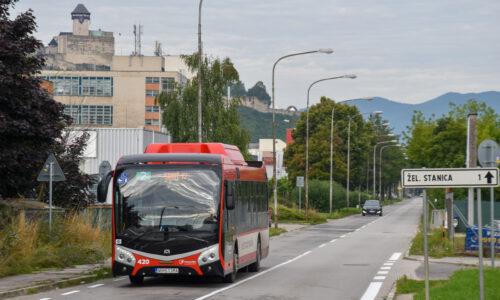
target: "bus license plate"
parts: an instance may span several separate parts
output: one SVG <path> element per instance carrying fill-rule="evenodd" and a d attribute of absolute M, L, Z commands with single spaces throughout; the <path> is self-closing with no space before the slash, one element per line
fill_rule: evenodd
<path fill-rule="evenodd" d="M 179 273 L 179 269 L 177 268 L 156 268 L 155 271 L 156 274 L 177 274 Z"/>

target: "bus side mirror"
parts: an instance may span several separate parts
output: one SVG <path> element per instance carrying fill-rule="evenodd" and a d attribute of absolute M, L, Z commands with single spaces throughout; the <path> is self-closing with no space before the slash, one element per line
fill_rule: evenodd
<path fill-rule="evenodd" d="M 106 202 L 106 200 L 108 189 L 109 183 L 113 176 L 114 171 L 112 170 L 107 173 L 99 182 L 97 188 L 97 200 L 102 203 Z"/>
<path fill-rule="evenodd" d="M 235 205 L 234 200 L 234 188 L 233 182 L 226 181 L 225 187 L 226 197 L 226 208 L 229 209 L 234 209 Z"/>

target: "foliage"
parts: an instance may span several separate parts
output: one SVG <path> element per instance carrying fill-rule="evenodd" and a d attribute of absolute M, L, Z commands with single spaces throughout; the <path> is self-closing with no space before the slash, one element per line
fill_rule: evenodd
<path fill-rule="evenodd" d="M 269 234 L 270 236 L 271 237 L 279 235 L 283 233 L 287 232 L 287 230 L 283 228 L 276 228 L 272 227 L 268 230 L 270 230 Z"/>
<path fill-rule="evenodd" d="M 383 140 L 383 136 L 390 133 L 390 129 L 383 126 L 384 120 L 378 115 L 372 117 L 366 122 L 359 114 L 359 110 L 354 106 L 336 103 L 330 99 L 322 97 L 319 103 L 310 107 L 309 112 L 309 178 L 328 180 L 330 176 L 331 126 L 331 114 L 334 109 L 333 150 L 333 179 L 345 186 L 347 169 L 347 158 L 349 117 L 351 117 L 350 152 L 350 189 L 360 186 L 366 190 L 370 183 L 370 160 L 374 144 Z M 294 141 L 287 149 L 285 153 L 285 164 L 288 168 L 288 173 L 291 179 L 295 180 L 296 176 L 304 176 L 305 160 L 307 113 L 302 113 L 295 129 L 292 134 Z M 398 172 L 404 165 L 400 149 L 396 148 L 384 153 L 387 157 L 391 156 L 391 160 L 384 160 L 384 183 L 388 186 L 398 181 L 400 176 Z"/>
<path fill-rule="evenodd" d="M 349 207 L 351 208 L 341 209 L 336 211 L 331 214 L 324 213 L 323 215 L 329 219 L 338 219 L 361 213 L 361 208 L 357 208 Z"/>
<path fill-rule="evenodd" d="M 421 112 L 416 110 L 412 118 L 412 123 L 408 128 L 408 132 L 403 134 L 407 145 L 407 154 L 412 168 L 461 168 L 465 167 L 466 160 L 467 126 L 467 118 L 468 114 L 473 112 L 478 114 L 477 123 L 477 145 L 486 139 L 500 140 L 500 116 L 491 108 L 484 103 L 480 103 L 471 98 L 466 104 L 460 106 L 450 103 L 450 110 L 447 115 L 443 115 L 437 119 L 435 116 L 425 118 Z M 438 198 L 441 202 L 444 201 L 444 190 L 434 189 L 428 193 L 430 198 Z M 465 189 L 453 189 L 456 198 L 465 197 Z M 499 194 L 500 190 L 498 187 L 495 194 Z"/>
<path fill-rule="evenodd" d="M 267 92 L 266 87 L 262 81 L 258 81 L 252 88 L 248 89 L 247 94 L 247 96 L 252 97 L 256 97 L 264 103 L 268 105 L 268 107 L 271 103 L 271 98 Z"/>
<path fill-rule="evenodd" d="M 298 207 L 294 205 L 290 206 L 287 206 L 279 204 L 278 207 L 278 212 L 279 222 L 284 223 L 302 223 L 319 224 L 328 222 L 326 216 L 311 208 L 308 213 L 308 221 L 305 220 L 305 211 L 303 208 L 299 214 Z M 270 207 L 271 209 L 275 206 L 271 205 Z"/>
<path fill-rule="evenodd" d="M 33 196 L 37 176 L 52 147 L 57 143 L 56 139 L 60 137 L 62 131 L 69 121 L 68 117 L 63 115 L 63 105 L 56 102 L 45 91 L 40 88 L 41 81 L 33 76 L 38 73 L 44 63 L 44 59 L 34 54 L 43 44 L 33 36 L 36 26 L 35 19 L 31 10 L 22 13 L 15 18 L 11 20 L 9 10 L 17 0 L 0 2 L 0 91 L 0 138 L 2 142 L 0 146 L 0 171 L 3 175 L 0 185 L 0 194 L 5 197 Z"/>
<path fill-rule="evenodd" d="M 53 204 L 60 207 L 69 208 L 77 210 L 84 208 L 89 204 L 95 201 L 95 195 L 91 194 L 90 188 L 93 183 L 92 178 L 88 175 L 80 171 L 79 166 L 83 159 L 83 152 L 89 137 L 89 133 L 85 133 L 79 136 L 72 136 L 71 131 L 68 131 L 63 134 L 62 139 L 58 143 L 54 145 L 53 152 L 56 153 L 56 158 L 67 179 L 63 182 L 53 182 Z M 48 202 L 49 196 L 48 183 L 44 182 L 40 187 L 44 195 L 45 202 Z"/>
<path fill-rule="evenodd" d="M 237 109 L 241 120 L 241 126 L 250 132 L 251 142 L 255 143 L 259 142 L 259 139 L 268 139 L 272 138 L 272 113 L 263 113 L 248 107 L 241 106 Z M 286 141 L 286 130 L 294 128 L 298 119 L 298 116 L 285 115 L 281 114 L 275 114 L 276 122 L 276 138 Z M 285 120 L 289 120 L 292 122 L 285 122 Z"/>
<path fill-rule="evenodd" d="M 432 295 L 432 299 L 449 299 L 460 300 L 479 299 L 479 272 L 477 268 L 472 269 L 457 270 L 450 278 L 447 282 L 441 284 L 437 284 L 432 288 L 430 290 L 430 295 Z M 484 299 L 500 299 L 500 285 L 498 285 L 498 278 L 500 278 L 500 269 L 485 268 L 483 271 L 484 273 Z M 421 290 L 418 294 L 414 296 L 415 300 L 425 299 L 425 290 Z"/>
<path fill-rule="evenodd" d="M 425 291 L 425 282 L 422 280 L 409 279 L 405 274 L 404 276 L 396 281 L 396 295 L 403 294 L 418 293 L 422 291 Z M 429 280 L 429 284 L 430 288 L 436 287 L 441 285 L 447 281 L 445 280 Z"/>
<path fill-rule="evenodd" d="M 55 217 L 52 224 L 52 235 L 49 239 L 48 230 L 48 222 L 44 217 L 27 221 L 21 216 L 16 218 L 12 217 L 6 221 L 0 232 L 0 258 L 3 263 L 0 273 L 0 277 L 17 274 L 28 273 L 44 268 L 65 267 L 77 264 L 87 264 L 101 261 L 111 256 L 111 233 L 92 226 L 89 220 L 81 215 L 74 214 L 72 215 Z"/>
<path fill-rule="evenodd" d="M 239 80 L 239 75 L 229 58 L 222 59 L 213 59 L 204 57 L 202 64 L 202 141 L 207 142 L 220 142 L 238 146 L 242 153 L 247 156 L 247 149 L 250 138 L 248 132 L 240 127 L 240 122 L 237 110 L 240 101 L 236 98 L 229 101 L 225 97 L 224 87 Z M 198 121 L 197 117 L 198 105 L 197 95 L 198 77 L 196 76 L 184 86 L 177 85 L 172 91 L 162 92 L 156 99 L 163 111 L 163 122 L 172 135 L 175 142 L 198 142 Z M 182 56 L 191 71 L 198 70 L 198 53 Z"/>
<path fill-rule="evenodd" d="M 239 80 L 227 86 L 231 87 L 230 88 L 230 93 L 231 97 L 244 97 L 248 94 L 247 93 L 244 83 Z"/>
<path fill-rule="evenodd" d="M 442 240 L 443 234 L 441 229 L 436 229 L 432 230 L 429 230 L 428 241 L 428 246 L 429 256 L 437 258 L 447 257 L 452 256 L 459 256 L 464 254 L 465 237 L 461 236 L 455 236 L 455 241 L 454 243 L 445 238 L 444 244 Z M 410 255 L 423 255 L 424 251 L 423 234 L 423 228 L 421 224 L 419 231 L 416 235 L 413 240 L 409 251 Z"/>

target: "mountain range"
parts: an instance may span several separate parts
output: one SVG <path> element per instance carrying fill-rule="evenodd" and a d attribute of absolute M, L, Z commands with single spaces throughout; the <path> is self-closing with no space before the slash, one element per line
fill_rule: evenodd
<path fill-rule="evenodd" d="M 421 111 L 426 118 L 430 117 L 434 114 L 436 118 L 441 117 L 441 115 L 445 115 L 450 111 L 450 107 L 449 103 L 452 102 L 458 105 L 463 105 L 470 99 L 474 99 L 479 102 L 485 102 L 487 106 L 493 108 L 497 114 L 500 113 L 500 92 L 494 91 L 489 91 L 478 93 L 468 93 L 464 94 L 452 92 L 447 93 L 435 98 L 419 104 L 406 104 L 379 97 L 375 97 L 372 101 L 356 101 L 356 105 L 361 113 L 367 113 L 378 110 L 383 111 L 383 119 L 389 121 L 395 134 L 400 134 L 404 131 L 407 131 L 407 126 L 411 125 L 411 120 L 415 110 Z"/>

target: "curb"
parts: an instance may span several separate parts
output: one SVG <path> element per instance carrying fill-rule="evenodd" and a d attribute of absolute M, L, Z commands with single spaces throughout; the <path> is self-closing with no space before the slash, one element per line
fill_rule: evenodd
<path fill-rule="evenodd" d="M 94 278 L 98 276 L 97 274 L 89 274 L 68 279 L 56 281 L 51 283 L 37 285 L 26 287 L 16 289 L 7 291 L 0 292 L 0 299 L 15 297 L 26 295 L 33 293 L 34 290 L 36 293 L 51 290 L 58 287 L 63 284 L 72 282 L 73 281 L 90 279 Z"/>

